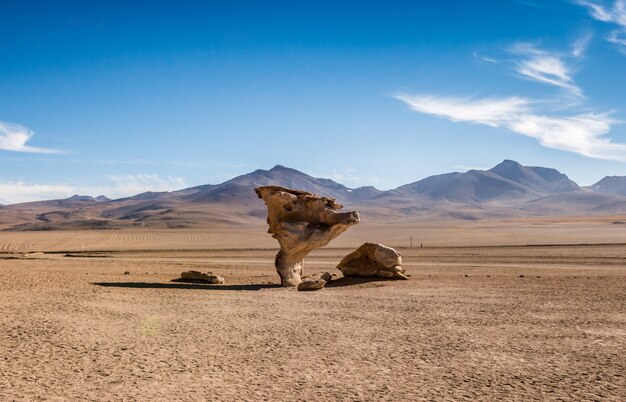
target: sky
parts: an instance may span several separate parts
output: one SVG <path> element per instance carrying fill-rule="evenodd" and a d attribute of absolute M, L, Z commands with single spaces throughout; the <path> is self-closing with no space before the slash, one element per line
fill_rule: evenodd
<path fill-rule="evenodd" d="M 582 185 L 589 185 L 608 175 L 626 175 L 626 0 L 591 0 L 391 1 L 311 1 L 293 2 L 241 1 L 58 1 L 0 0 L 0 204 L 64 197 L 79 194 L 121 197 L 148 191 L 168 191 L 203 184 L 215 184 L 244 173 L 281 164 L 318 177 L 330 178 L 352 187 L 371 185 L 386 190 L 436 174 L 489 168 L 508 158 L 526 165 L 554 167 Z"/>

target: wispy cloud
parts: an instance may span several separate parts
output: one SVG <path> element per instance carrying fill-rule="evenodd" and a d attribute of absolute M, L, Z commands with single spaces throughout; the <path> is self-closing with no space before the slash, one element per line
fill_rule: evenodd
<path fill-rule="evenodd" d="M 4 182 L 0 182 L 0 203 L 7 204 L 25 202 L 49 199 L 66 198 L 76 193 L 76 188 L 70 185 L 62 184 L 44 184 L 26 183 L 22 181 L 8 181 Z"/>
<path fill-rule="evenodd" d="M 485 56 L 477 52 L 473 52 L 472 54 L 474 58 L 475 58 L 480 61 L 493 64 L 497 64 L 499 63 L 497 59 L 491 57 Z"/>
<path fill-rule="evenodd" d="M 516 133 L 537 139 L 545 147 L 567 151 L 593 158 L 626 161 L 626 144 L 613 143 L 605 136 L 617 122 L 607 114 L 588 113 L 569 115 L 551 116 L 538 113 L 535 109 L 537 102 L 529 99 L 516 97 L 479 99 L 451 97 L 397 95 L 396 98 L 404 102 L 413 110 L 417 112 L 443 117 L 456 122 L 469 122 L 507 129 Z"/>
<path fill-rule="evenodd" d="M 626 0 L 615 0 L 612 5 L 608 5 L 596 1 L 584 0 L 576 0 L 575 3 L 587 8 L 590 16 L 596 20 L 612 24 L 617 26 L 606 38 L 606 40 L 617 45 L 622 52 L 626 54 Z"/>
<path fill-rule="evenodd" d="M 104 192 L 98 193 L 106 195 L 110 198 L 118 198 L 137 194 L 148 191 L 169 191 L 182 189 L 186 187 L 184 179 L 177 177 L 162 177 L 156 174 L 140 174 L 136 175 L 111 175 L 107 177 L 112 184 L 103 188 Z M 99 192 L 94 190 L 98 187 L 91 189 L 86 188 L 90 194 L 95 194 Z"/>
<path fill-rule="evenodd" d="M 86 186 L 63 183 L 44 184 L 38 183 L 30 183 L 22 181 L 10 181 L 0 182 L 0 202 L 7 204 L 52 199 L 66 198 L 76 194 L 93 196 L 104 195 L 112 199 L 130 196 L 149 191 L 170 191 L 182 189 L 188 187 L 181 177 L 164 177 L 154 174 L 139 174 L 137 175 L 112 175 L 107 177 L 107 182 L 101 185 Z"/>
<path fill-rule="evenodd" d="M 576 58 L 579 58 L 583 56 L 587 49 L 594 34 L 588 33 L 581 37 L 572 44 L 571 54 Z"/>
<path fill-rule="evenodd" d="M 30 146 L 26 143 L 30 140 L 34 133 L 29 129 L 18 124 L 8 123 L 0 121 L 0 150 L 30 153 L 41 153 L 45 154 L 62 153 L 62 151 L 51 149 Z"/>
<path fill-rule="evenodd" d="M 530 112 L 532 103 L 529 99 L 517 97 L 499 98 L 489 98 L 474 100 L 467 98 L 432 96 L 424 96 L 396 95 L 395 98 L 400 100 L 409 105 L 412 110 L 423 113 L 443 117 L 456 122 L 470 122 L 482 124 L 494 127 L 500 127 L 504 121 L 510 120 L 511 116 L 526 114 Z"/>
<path fill-rule="evenodd" d="M 378 177 L 374 176 L 361 174 L 358 170 L 350 167 L 347 167 L 342 170 L 322 171 L 313 172 L 312 177 L 320 177 L 327 178 L 352 188 L 357 188 L 363 186 L 381 186 L 385 184 L 385 181 Z"/>
<path fill-rule="evenodd" d="M 626 27 L 626 0 L 618 0 L 614 1 L 612 6 L 606 6 L 605 3 L 591 0 L 578 0 L 577 3 L 588 8 L 590 15 L 595 19 L 605 22 L 612 22 Z"/>
<path fill-rule="evenodd" d="M 509 49 L 511 53 L 521 56 L 520 60 L 515 61 L 514 71 L 524 78 L 561 88 L 578 97 L 583 95 L 582 91 L 575 83 L 573 78 L 571 69 L 567 64 L 565 55 L 540 49 L 533 45 L 528 43 L 518 43 Z M 583 54 L 588 44 L 589 39 L 575 43 L 573 52 L 578 58 Z"/>
<path fill-rule="evenodd" d="M 491 167 L 485 166 L 478 166 L 458 165 L 454 165 L 453 168 L 461 171 L 466 172 L 472 170 L 487 170 Z"/>
<path fill-rule="evenodd" d="M 544 8 L 546 4 L 542 3 L 538 3 L 533 1 L 525 0 L 513 0 L 513 2 L 521 5 L 530 7 L 539 8 Z"/>

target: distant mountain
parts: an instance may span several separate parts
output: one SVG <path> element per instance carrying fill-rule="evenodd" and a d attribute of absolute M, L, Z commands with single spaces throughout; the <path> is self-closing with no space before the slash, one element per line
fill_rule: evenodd
<path fill-rule="evenodd" d="M 578 185 L 572 181 L 565 175 L 553 169 L 537 167 L 526 167 L 507 159 L 493 168 L 486 171 L 478 170 L 470 170 L 465 173 L 451 173 L 432 176 L 414 183 L 402 186 L 396 189 L 399 193 L 409 197 L 416 195 L 425 196 L 433 200 L 444 200 L 459 203 L 476 203 L 496 200 L 513 199 L 519 200 L 523 199 L 528 200 L 559 192 L 579 190 Z"/>
<path fill-rule="evenodd" d="M 70 197 L 65 200 L 70 201 L 92 201 L 96 200 L 94 198 L 90 196 L 80 195 L 76 194 L 76 195 Z"/>
<path fill-rule="evenodd" d="M 626 197 L 618 195 L 601 193 L 590 191 L 581 190 L 579 191 L 574 191 L 558 193 L 527 202 L 521 206 L 522 210 L 536 216 L 559 216 L 568 215 L 573 216 L 587 214 L 587 215 L 618 214 L 622 214 L 626 213 Z"/>
<path fill-rule="evenodd" d="M 473 203 L 491 200 L 498 198 L 527 198 L 527 190 L 524 186 L 501 177 L 488 171 L 471 170 L 465 173 L 451 173 L 433 176 L 427 178 L 414 183 L 398 187 L 396 191 L 408 197 L 416 195 L 426 196 L 433 200 L 442 200 L 460 203 Z"/>
<path fill-rule="evenodd" d="M 351 203 L 373 198 L 383 192 L 372 187 L 363 187 L 355 189 L 351 189 L 330 179 L 316 178 L 296 170 L 276 164 L 271 170 L 260 170 L 236 177 L 221 184 L 202 189 L 184 196 L 185 200 L 192 202 L 214 202 L 227 201 L 235 199 L 249 201 L 258 199 L 252 189 L 259 186 L 274 185 L 297 189 L 335 198 L 340 202 Z"/>
<path fill-rule="evenodd" d="M 565 175 L 554 169 L 542 167 L 526 167 L 512 160 L 505 160 L 488 171 L 496 174 L 501 177 L 512 181 L 518 183 L 539 194 L 550 194 L 560 192 L 579 190 L 579 186 Z"/>
<path fill-rule="evenodd" d="M 591 186 L 594 192 L 613 194 L 622 195 L 626 196 L 626 176 L 607 176 Z"/>
<path fill-rule="evenodd" d="M 259 169 L 216 185 L 203 185 L 170 192 L 147 192 L 133 196 L 112 200 L 104 196 L 75 195 L 66 199 L 33 202 L 0 206 L 0 229 L 11 230 L 110 229 L 151 227 L 156 228 L 184 228 L 213 227 L 217 225 L 261 224 L 266 216 L 264 204 L 255 196 L 253 188 L 265 185 L 277 185 L 311 192 L 335 198 L 349 208 L 359 210 L 364 220 L 370 222 L 408 222 L 420 220 L 466 220 L 495 219 L 516 217 L 613 214 L 626 213 L 626 177 L 607 177 L 590 188 L 583 189 L 557 170 L 543 167 L 528 167 L 511 160 L 505 160 L 489 170 L 474 170 L 437 175 L 384 192 L 370 186 L 353 189 L 329 179 L 313 177 L 297 170 L 278 165 L 268 170 Z"/>
<path fill-rule="evenodd" d="M 87 201 L 106 202 L 112 200 L 103 195 L 102 195 L 95 197 L 84 195 L 80 195 L 76 194 L 76 195 L 70 197 L 64 200 L 65 201 Z"/>

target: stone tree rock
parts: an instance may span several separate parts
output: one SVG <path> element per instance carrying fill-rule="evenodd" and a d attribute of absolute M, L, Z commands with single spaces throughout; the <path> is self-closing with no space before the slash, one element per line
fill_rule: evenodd
<path fill-rule="evenodd" d="M 358 212 L 338 212 L 343 206 L 337 203 L 331 198 L 319 196 L 312 193 L 275 186 L 263 186 L 255 189 L 257 196 L 265 201 L 268 211 L 268 232 L 279 242 L 280 250 L 276 256 L 275 265 L 283 286 L 297 286 L 301 281 L 303 262 L 304 257 L 313 250 L 326 245 L 349 227 L 359 222 Z"/>
<path fill-rule="evenodd" d="M 380 244 L 368 243 L 364 243 L 358 249 L 344 257 L 338 265 L 337 268 L 342 271 L 344 276 L 376 276 L 386 278 L 393 278 L 408 279 L 404 274 L 405 270 L 402 267 L 402 261 L 401 254 L 392 248 Z"/>

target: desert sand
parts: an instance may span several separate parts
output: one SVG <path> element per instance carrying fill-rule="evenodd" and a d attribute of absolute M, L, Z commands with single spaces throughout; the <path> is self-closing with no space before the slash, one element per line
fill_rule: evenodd
<path fill-rule="evenodd" d="M 260 227 L 226 229 L 142 231 L 80 231 L 0 233 L 0 400 L 272 400 L 590 400 L 617 401 L 626 400 L 626 226 L 614 218 L 592 219 L 464 222 L 395 227 L 359 225 L 305 259 L 304 274 L 330 271 L 338 276 L 320 292 L 299 292 L 281 287 L 273 263 L 278 244 Z M 380 242 L 401 250 L 409 281 L 341 279 L 335 264 L 365 241 Z M 225 277 L 226 285 L 171 283 L 183 270 L 212 271 Z"/>

